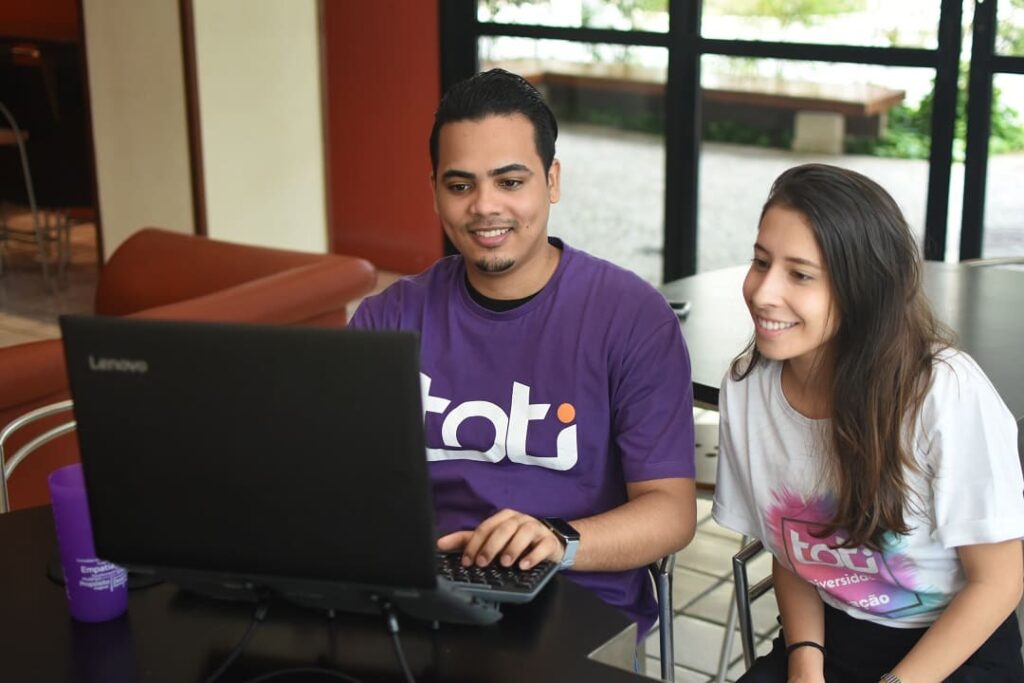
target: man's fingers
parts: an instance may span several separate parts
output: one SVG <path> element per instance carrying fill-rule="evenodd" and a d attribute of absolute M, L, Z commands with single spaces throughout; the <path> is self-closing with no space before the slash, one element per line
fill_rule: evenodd
<path fill-rule="evenodd" d="M 518 559 L 541 541 L 548 530 L 539 525 L 535 526 L 524 524 L 518 528 L 517 532 L 509 541 L 501 551 L 497 561 L 503 566 L 511 566 Z"/>
<path fill-rule="evenodd" d="M 546 560 L 559 563 L 564 555 L 564 549 L 560 541 L 549 531 L 545 529 L 548 533 L 519 561 L 519 565 L 520 569 L 527 570 Z"/>
<path fill-rule="evenodd" d="M 518 561 L 520 569 L 528 569 L 545 560 L 559 562 L 565 550 L 558 539 L 539 519 L 506 508 L 485 520 L 474 530 L 454 532 L 438 539 L 438 548 L 447 551 L 462 550 L 463 555 L 462 566 L 476 565 L 485 566 L 496 560 L 503 566 L 510 566 Z"/>
<path fill-rule="evenodd" d="M 451 552 L 462 549 L 473 535 L 473 531 L 457 531 L 441 537 L 437 540 L 437 546 L 440 551 Z"/>
<path fill-rule="evenodd" d="M 519 530 L 521 522 L 518 518 L 512 517 L 504 520 L 491 528 L 485 537 L 481 534 L 482 530 L 478 528 L 477 537 L 482 541 L 471 559 L 479 566 L 485 566 L 501 555 L 506 546 L 515 536 Z"/>

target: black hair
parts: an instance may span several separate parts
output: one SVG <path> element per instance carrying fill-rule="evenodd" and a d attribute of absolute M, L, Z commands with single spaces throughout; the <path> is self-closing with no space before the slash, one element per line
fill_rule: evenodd
<path fill-rule="evenodd" d="M 555 117 L 537 89 L 524 78 L 500 68 L 496 68 L 475 75 L 452 86 L 441 100 L 437 110 L 429 142 L 432 169 L 437 172 L 440 129 L 447 123 L 467 120 L 476 121 L 490 115 L 505 116 L 521 114 L 533 124 L 536 150 L 543 163 L 545 176 L 549 171 L 555 155 L 555 145 L 558 129 Z"/>

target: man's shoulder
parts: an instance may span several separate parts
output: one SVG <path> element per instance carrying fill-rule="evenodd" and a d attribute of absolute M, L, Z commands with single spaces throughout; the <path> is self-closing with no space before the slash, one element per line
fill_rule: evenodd
<path fill-rule="evenodd" d="M 571 280 L 576 283 L 582 283 L 588 292 L 611 301 L 620 300 L 634 305 L 646 301 L 668 310 L 665 299 L 656 288 L 634 272 L 605 259 L 568 245 L 563 245 L 564 250 L 570 257 L 570 270 Z"/>
<path fill-rule="evenodd" d="M 406 318 L 409 314 L 422 308 L 428 302 L 444 296 L 451 288 L 453 283 L 462 281 L 459 276 L 462 266 L 460 256 L 448 256 L 439 260 L 421 273 L 401 277 L 378 294 L 369 297 L 361 303 L 352 321 L 352 326 L 359 327 L 392 328 L 402 326 L 399 321 Z"/>

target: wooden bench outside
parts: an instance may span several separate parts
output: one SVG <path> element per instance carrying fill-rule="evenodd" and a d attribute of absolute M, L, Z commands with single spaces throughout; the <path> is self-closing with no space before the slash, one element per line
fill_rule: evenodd
<path fill-rule="evenodd" d="M 888 111 L 905 99 L 905 91 L 864 83 L 837 85 L 768 78 L 705 74 L 702 79 L 702 115 L 705 121 L 727 120 L 762 129 L 793 131 L 793 148 L 802 151 L 841 153 L 845 134 L 877 138 L 885 133 Z M 666 70 L 625 64 L 593 64 L 541 61 L 531 59 L 495 63 L 487 66 L 499 66 L 522 75 L 535 85 L 545 90 L 553 106 L 608 105 L 617 98 L 619 106 L 645 111 L 660 117 L 666 78 Z"/>

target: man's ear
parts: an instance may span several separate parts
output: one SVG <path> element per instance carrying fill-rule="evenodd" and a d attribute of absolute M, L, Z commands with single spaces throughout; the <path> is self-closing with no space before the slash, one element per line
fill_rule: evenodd
<path fill-rule="evenodd" d="M 558 159 L 553 159 L 548 174 L 547 182 L 549 191 L 549 199 L 550 203 L 557 203 L 560 198 L 560 163 Z"/>
<path fill-rule="evenodd" d="M 436 214 L 439 214 L 437 198 L 436 175 L 434 172 L 431 172 L 429 178 L 432 200 L 433 204 L 433 208 Z"/>

